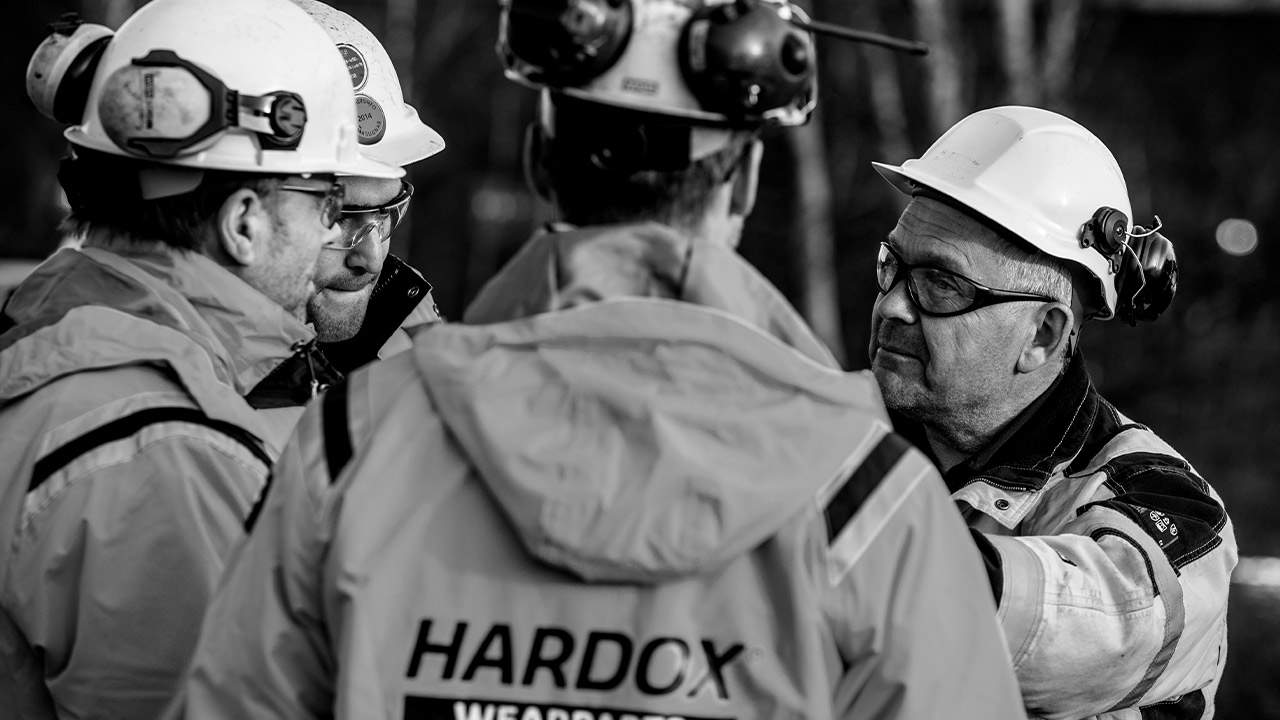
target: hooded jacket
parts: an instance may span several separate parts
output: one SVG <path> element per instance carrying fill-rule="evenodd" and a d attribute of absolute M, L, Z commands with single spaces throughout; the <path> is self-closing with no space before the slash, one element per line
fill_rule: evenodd
<path fill-rule="evenodd" d="M 1233 528 L 1219 495 L 1188 462 L 1150 429 L 1124 416 L 1093 388 L 1082 353 L 1075 353 L 1059 380 L 984 450 L 944 475 L 985 552 L 999 611 L 1028 711 L 1038 717 L 1061 719 L 1137 720 L 1152 717 L 1174 720 L 1206 720 L 1214 716 L 1214 695 L 1225 664 L 1227 596 L 1238 553 Z M 917 424 L 895 417 L 895 425 L 911 437 L 922 431 Z"/>
<path fill-rule="evenodd" d="M 931 466 L 889 432 L 869 378 L 824 369 L 726 314 L 662 300 L 616 300 L 509 324 L 436 327 L 417 337 L 414 349 L 354 374 L 308 410 L 281 462 L 265 510 L 209 610 L 187 688 L 188 718 L 339 717 L 600 718 L 604 717 L 1017 718 L 1021 707 L 976 552 Z"/>
<path fill-rule="evenodd" d="M 710 247 L 646 256 L 634 242 L 633 228 L 539 236 L 481 295 L 467 317 L 496 318 L 499 299 L 536 298 L 520 312 L 558 309 L 521 320 L 473 326 L 440 325 L 417 335 L 413 350 L 358 371 L 309 408 L 276 469 L 276 481 L 257 524 L 209 609 L 179 711 L 192 718 L 435 718 L 593 720 L 650 717 L 715 718 L 1020 718 L 1022 706 L 977 553 L 934 468 L 890 431 L 873 378 L 835 370 L 803 324 L 754 306 L 757 325 L 722 310 L 628 293 L 647 286 L 644 257 L 697 257 Z M 773 301 L 767 282 L 740 266 L 714 262 L 653 294 Z M 778 334 L 799 338 L 817 359 L 779 340 Z"/>
<path fill-rule="evenodd" d="M 314 350 L 311 331 L 210 259 L 191 253 L 130 254 L 90 249 L 61 251 L 33 272 L 7 302 L 0 333 L 0 704 L 6 718 L 83 717 L 154 718 L 171 695 L 195 643 L 199 621 L 230 548 L 245 536 L 244 526 L 267 483 L 269 466 L 288 436 L 264 420 L 246 398 L 270 390 L 272 371 L 295 357 L 304 365 Z"/>

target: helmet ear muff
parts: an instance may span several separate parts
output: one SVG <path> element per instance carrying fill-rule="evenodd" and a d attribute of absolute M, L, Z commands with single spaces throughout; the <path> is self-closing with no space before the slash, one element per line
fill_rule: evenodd
<path fill-rule="evenodd" d="M 622 55 L 630 40 L 634 18 L 633 0 L 508 0 L 504 13 L 502 27 L 504 51 L 533 67 L 528 74 L 529 81 L 556 87 L 564 87 L 581 85 L 602 74 L 615 64 Z"/>
<path fill-rule="evenodd" d="M 1082 228 L 1080 242 L 1082 247 L 1092 247 L 1109 260 L 1113 271 L 1119 271 L 1120 257 L 1127 242 L 1129 221 L 1125 213 L 1115 208 L 1103 206 L 1098 208 L 1092 217 Z"/>
<path fill-rule="evenodd" d="M 1177 266 L 1169 241 L 1161 236 L 1150 233 L 1138 237 L 1129 232 L 1129 220 L 1121 210 L 1105 206 L 1099 208 L 1081 230 L 1081 247 L 1092 247 L 1105 257 L 1116 276 L 1114 281 L 1117 295 L 1116 316 L 1134 326 L 1138 320 L 1153 321 L 1170 305 L 1177 289 Z"/>
<path fill-rule="evenodd" d="M 679 46 L 679 59 L 682 76 L 704 111 L 722 114 L 738 122 L 757 121 L 770 112 L 785 108 L 806 108 L 813 103 L 816 57 L 811 36 L 793 25 L 783 14 L 783 6 L 758 0 L 735 0 L 729 3 L 704 6 L 695 12 L 683 30 Z"/>
<path fill-rule="evenodd" d="M 117 146 L 133 155 L 156 159 L 170 159 L 195 153 L 215 140 L 217 136 L 231 128 L 239 128 L 255 133 L 262 149 L 293 150 L 299 144 L 308 119 L 302 97 L 293 92 L 280 91 L 261 97 L 242 94 L 228 88 L 219 78 L 168 50 L 155 50 L 118 68 L 105 79 L 98 109 L 104 132 Z"/>
<path fill-rule="evenodd" d="M 88 95 L 99 63 L 114 34 L 110 29 L 100 25 L 83 23 L 75 13 L 67 13 L 59 21 L 49 24 L 50 34 L 34 52 L 27 68 L 26 85 L 28 97 L 40 113 L 61 123 L 72 125 L 80 123 L 84 117 Z"/>

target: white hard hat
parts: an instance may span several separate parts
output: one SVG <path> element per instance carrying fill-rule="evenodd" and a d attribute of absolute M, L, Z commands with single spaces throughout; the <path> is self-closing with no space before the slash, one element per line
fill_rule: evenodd
<path fill-rule="evenodd" d="M 911 159 L 898 166 L 876 163 L 872 165 L 901 192 L 909 194 L 930 190 L 988 220 L 1045 253 L 1084 269 L 1095 282 L 1079 290 L 1087 312 L 1101 319 L 1112 317 L 1116 311 L 1118 254 L 1126 249 L 1095 242 L 1094 231 L 1101 229 L 1120 243 L 1127 243 L 1131 230 L 1132 209 L 1125 180 L 1113 155 L 1100 140 L 1077 122 L 1056 113 L 1032 107 L 1008 106 L 979 111 L 963 119 L 941 136 L 919 159 Z M 1117 210 L 1124 215 L 1108 214 L 1106 210 Z"/>
<path fill-rule="evenodd" d="M 405 103 L 399 79 L 391 59 L 381 43 L 366 27 L 350 15 L 317 0 L 291 0 L 315 19 L 328 33 L 344 58 L 355 93 L 360 150 L 364 155 L 392 165 L 404 166 L 435 154 L 444 149 L 445 143 L 439 133 L 421 121 L 415 108 Z"/>
<path fill-rule="evenodd" d="M 509 78 L 535 88 L 547 88 L 582 100 L 718 126 L 804 124 L 816 103 L 816 56 L 811 35 L 790 22 L 792 18 L 808 21 L 800 9 L 782 0 L 502 0 L 498 52 Z"/>
<path fill-rule="evenodd" d="M 139 9 L 119 28 L 101 57 L 88 94 L 82 123 L 66 130 L 66 138 L 76 146 L 112 155 L 137 158 L 176 167 L 276 174 L 336 173 L 388 178 L 402 177 L 404 170 L 360 155 L 353 97 L 348 71 L 328 35 L 304 12 L 287 0 L 153 0 Z"/>

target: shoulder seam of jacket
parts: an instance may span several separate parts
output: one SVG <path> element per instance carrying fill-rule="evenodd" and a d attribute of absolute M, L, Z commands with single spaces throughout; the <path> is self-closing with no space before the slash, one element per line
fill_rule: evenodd
<path fill-rule="evenodd" d="M 240 444 L 265 465 L 271 466 L 271 459 L 267 452 L 250 432 L 232 423 L 211 418 L 199 409 L 184 407 L 152 407 L 132 413 L 99 426 L 67 442 L 38 459 L 33 467 L 27 493 L 34 491 L 52 475 L 78 458 L 105 444 L 130 437 L 149 426 L 167 422 L 183 422 L 202 426 L 218 432 Z"/>

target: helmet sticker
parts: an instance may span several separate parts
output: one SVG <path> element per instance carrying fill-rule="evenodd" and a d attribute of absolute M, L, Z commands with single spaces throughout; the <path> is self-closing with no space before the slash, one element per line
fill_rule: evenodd
<path fill-rule="evenodd" d="M 387 124 L 386 114 L 380 104 L 370 96 L 359 93 L 356 97 L 357 131 L 360 145 L 370 145 L 378 142 L 385 136 Z"/>
<path fill-rule="evenodd" d="M 336 45 L 345 62 L 352 81 L 353 88 L 358 91 L 364 87 L 368 78 L 367 64 L 362 53 L 353 45 L 343 43 Z"/>

